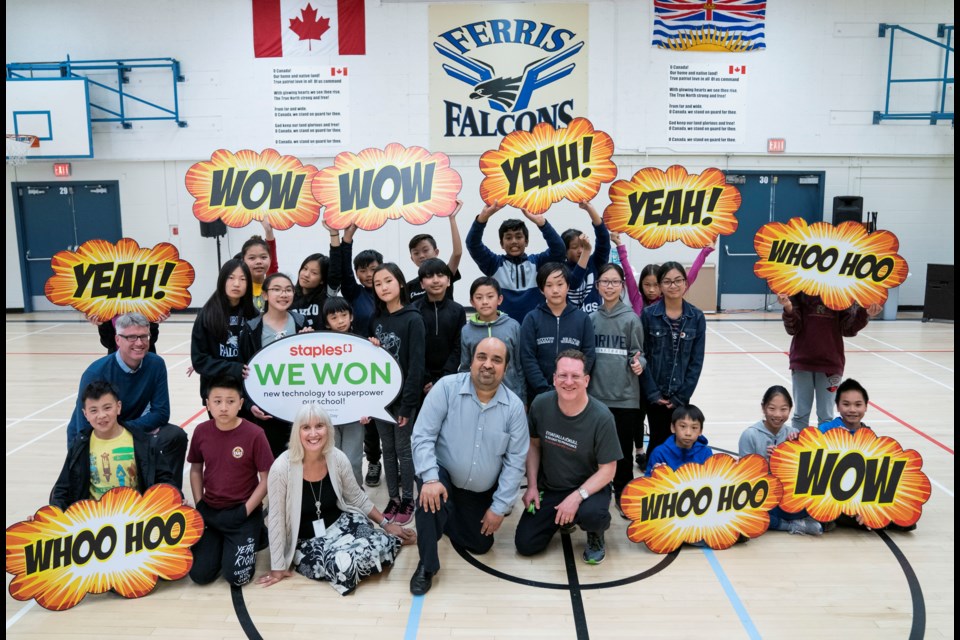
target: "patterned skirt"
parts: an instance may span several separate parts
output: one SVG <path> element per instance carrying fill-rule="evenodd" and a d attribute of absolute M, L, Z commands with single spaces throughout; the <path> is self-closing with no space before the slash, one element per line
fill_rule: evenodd
<path fill-rule="evenodd" d="M 400 539 L 377 528 L 362 514 L 344 512 L 326 531 L 323 536 L 299 541 L 298 548 L 296 571 L 307 578 L 327 581 L 343 596 L 353 592 L 360 580 L 367 576 L 378 574 L 393 563 L 400 550 L 401 544 Z"/>

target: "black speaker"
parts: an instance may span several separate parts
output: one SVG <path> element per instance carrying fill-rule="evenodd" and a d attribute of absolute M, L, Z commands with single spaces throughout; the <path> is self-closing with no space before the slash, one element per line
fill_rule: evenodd
<path fill-rule="evenodd" d="M 837 225 L 843 222 L 850 221 L 862 223 L 863 219 L 863 198 L 859 196 L 836 196 L 833 200 L 833 224 Z"/>
<path fill-rule="evenodd" d="M 200 221 L 201 236 L 205 238 L 214 238 L 221 237 L 226 235 L 227 228 L 222 219 L 218 219 L 212 222 L 206 222 Z"/>

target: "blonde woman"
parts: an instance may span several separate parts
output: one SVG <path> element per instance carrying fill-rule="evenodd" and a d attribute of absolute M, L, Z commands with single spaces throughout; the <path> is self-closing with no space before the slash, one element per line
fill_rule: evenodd
<path fill-rule="evenodd" d="M 416 543 L 416 532 L 387 522 L 356 482 L 350 461 L 344 453 L 334 447 L 334 435 L 329 415 L 314 402 L 302 407 L 295 417 L 288 449 L 279 456 L 271 468 L 268 481 L 269 508 L 268 519 L 272 570 L 257 580 L 260 585 L 269 586 L 293 574 L 291 568 L 308 578 L 328 581 L 342 596 L 352 593 L 362 578 L 379 573 L 394 562 L 401 546 Z"/>

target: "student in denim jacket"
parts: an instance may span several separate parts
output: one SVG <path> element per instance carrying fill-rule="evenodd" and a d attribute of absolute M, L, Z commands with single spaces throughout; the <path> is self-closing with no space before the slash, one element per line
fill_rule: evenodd
<path fill-rule="evenodd" d="M 648 419 L 650 427 L 650 437 L 647 448 L 648 455 L 670 436 L 671 415 L 676 407 L 689 404 L 703 368 L 706 328 L 704 314 L 698 308 L 683 300 L 687 285 L 687 275 L 683 266 L 676 262 L 667 262 L 659 267 L 657 278 L 663 293 L 661 300 L 644 308 L 642 318 L 647 365 L 641 378 L 644 394 L 649 402 Z"/>

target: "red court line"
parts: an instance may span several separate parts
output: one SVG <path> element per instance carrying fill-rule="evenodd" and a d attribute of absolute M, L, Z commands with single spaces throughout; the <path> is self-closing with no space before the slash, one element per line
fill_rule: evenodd
<path fill-rule="evenodd" d="M 871 401 L 869 405 L 875 408 L 882 413 L 901 425 L 909 429 L 943 449 L 952 455 L 954 455 L 954 450 L 940 442 L 931 436 L 916 428 Z"/>
<path fill-rule="evenodd" d="M 206 407 L 199 410 L 199 411 L 184 422 L 180 424 L 180 428 L 184 428 L 191 423 L 196 419 L 207 411 Z"/>

